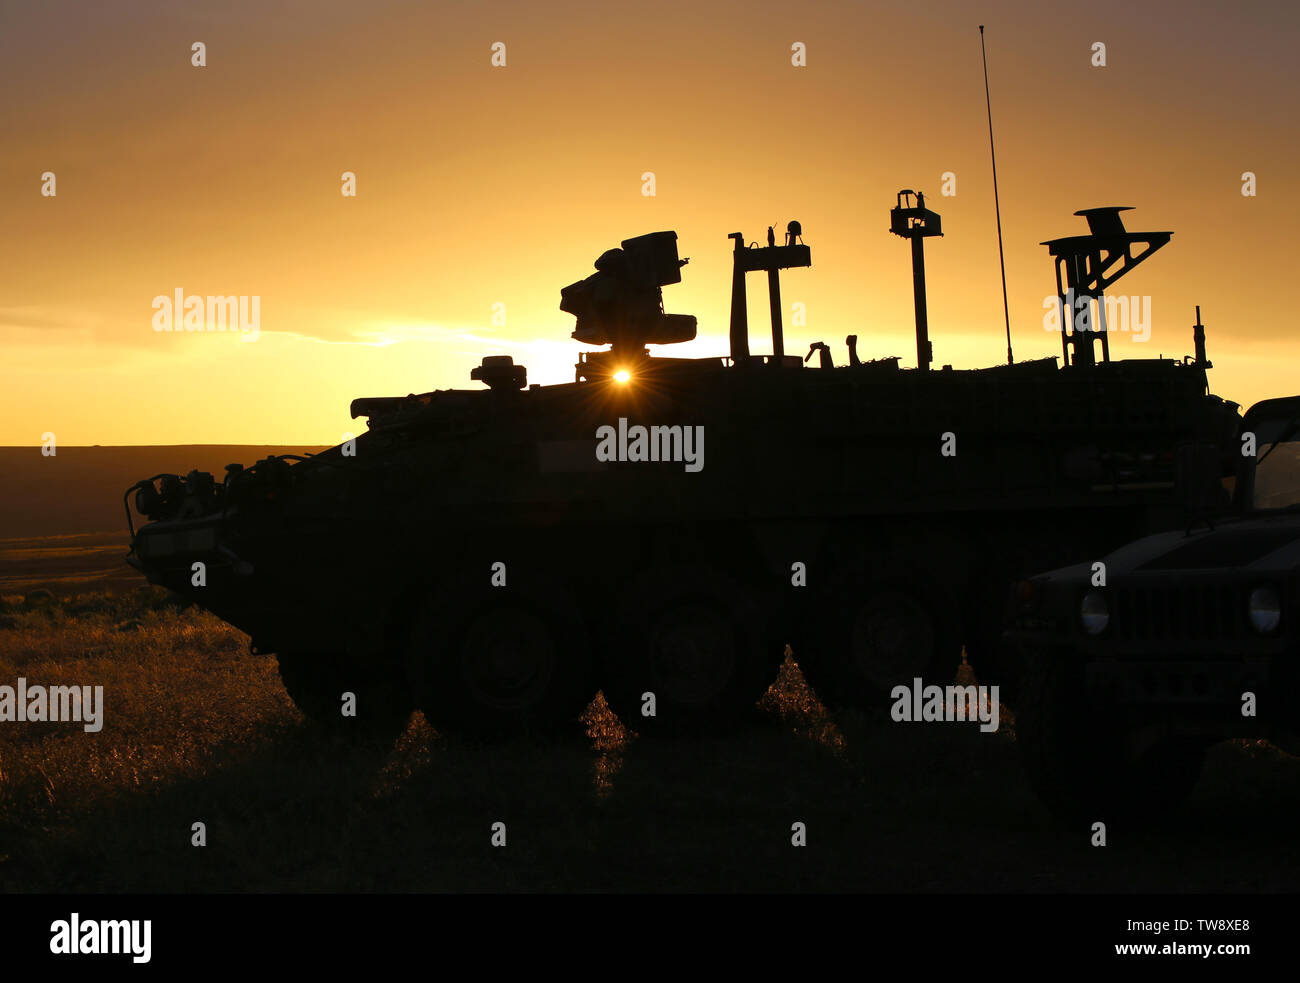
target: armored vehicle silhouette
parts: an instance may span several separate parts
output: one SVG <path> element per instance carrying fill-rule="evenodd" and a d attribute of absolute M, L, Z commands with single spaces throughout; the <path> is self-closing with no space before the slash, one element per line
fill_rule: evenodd
<path fill-rule="evenodd" d="M 566 727 L 601 689 L 612 708 L 638 732 L 707 730 L 734 722 L 772 682 L 788 643 L 818 693 L 828 702 L 870 702 L 900 679 L 952 672 L 963 644 L 984 676 L 995 678 L 1005 590 L 1022 574 L 1087 556 L 1178 520 L 1176 451 L 1185 444 L 1228 450 L 1240 424 L 1235 405 L 1207 394 L 1203 335 L 1189 359 L 1110 360 L 1106 327 L 1079 317 L 1085 309 L 1104 316 L 1104 289 L 1170 239 L 1168 233 L 1129 234 L 1116 207 L 1084 212 L 1091 232 L 1046 243 L 1056 262 L 1064 365 L 1051 358 L 975 370 L 933 369 L 925 302 L 923 239 L 940 234 L 939 216 L 908 190 L 891 213 L 891 231 L 912 241 L 919 365 L 905 369 L 897 356 L 862 361 L 851 334 L 844 365 L 820 342 L 804 358 L 784 351 L 779 271 L 812 265 L 798 222 L 760 246 L 734 233 L 729 357 L 652 356 L 648 347 L 694 339 L 696 318 L 664 311 L 662 290 L 682 277 L 675 232 L 658 232 L 627 240 L 598 257 L 594 274 L 561 290 L 561 309 L 576 316 L 575 340 L 604 349 L 580 353 L 573 383 L 537 386 L 510 357 L 485 358 L 471 376 L 487 388 L 354 400 L 351 415 L 368 417 L 367 432 L 310 458 L 268 457 L 247 468 L 232 464 L 222 482 L 202 473 L 156 476 L 127 489 L 147 523 L 133 533 L 130 561 L 151 580 L 189 596 L 250 635 L 254 651 L 276 654 L 287 690 L 305 714 L 341 727 L 387 732 L 420 707 L 436 727 L 487 735 Z M 773 353 L 750 353 L 745 277 L 767 274 Z"/>
<path fill-rule="evenodd" d="M 1264 400 L 1250 409 L 1243 420 L 1240 463 L 1234 482 L 1234 514 L 1220 522 L 1193 515 L 1190 527 L 1151 535 L 1094 560 L 1030 578 L 1019 585 L 1008 643 L 1024 652 L 1024 697 L 1017 715 L 1017 735 L 1028 777 L 1043 800 L 1063 818 L 1148 817 L 1175 806 L 1194 788 L 1208 747 L 1228 737 L 1268 738 L 1293 753 L 1300 753 L 1300 657 L 1300 593 L 1300 398 Z"/>

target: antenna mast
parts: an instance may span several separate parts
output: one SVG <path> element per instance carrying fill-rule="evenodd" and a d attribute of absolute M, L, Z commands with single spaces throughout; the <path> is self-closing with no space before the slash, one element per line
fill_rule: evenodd
<path fill-rule="evenodd" d="M 996 161 L 991 114 L 991 106 L 987 70 L 987 60 L 984 44 L 984 25 L 979 25 L 986 92 L 986 107 L 988 114 L 995 206 L 1003 298 L 1007 345 L 1007 364 L 1014 364 L 1009 321 L 1009 311 L 1005 275 L 1005 266 L 997 182 Z"/>

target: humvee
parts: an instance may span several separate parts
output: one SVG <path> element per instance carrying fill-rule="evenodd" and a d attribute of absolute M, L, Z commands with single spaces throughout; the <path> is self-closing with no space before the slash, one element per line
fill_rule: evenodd
<path fill-rule="evenodd" d="M 1240 460 L 1235 475 L 1224 479 L 1221 493 L 1232 498 L 1228 518 L 1211 519 L 1214 503 L 1190 492 L 1202 463 L 1190 447 L 1180 461 L 1187 518 L 1184 527 L 1139 539 L 1104 556 L 1020 581 L 1010 601 L 1010 624 L 1003 641 L 1020 663 L 1023 690 L 1015 728 L 1027 777 L 1040 798 L 1061 818 L 1152 818 L 1177 806 L 1195 786 L 1208 748 L 1230 738 L 1268 739 L 1288 753 L 1300 753 L 1300 704 L 1296 699 L 1300 660 L 1300 395 L 1258 402 L 1242 419 Z"/>

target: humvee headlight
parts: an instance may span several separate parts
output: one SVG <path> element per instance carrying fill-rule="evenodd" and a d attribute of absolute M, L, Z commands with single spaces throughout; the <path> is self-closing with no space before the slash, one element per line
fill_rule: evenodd
<path fill-rule="evenodd" d="M 1273 587 L 1262 586 L 1254 589 L 1249 596 L 1248 611 L 1251 626 L 1257 633 L 1268 634 L 1276 629 L 1280 622 L 1281 613 L 1279 595 Z"/>
<path fill-rule="evenodd" d="M 1109 604 L 1104 593 L 1098 590 L 1091 590 L 1082 597 L 1080 608 L 1081 623 L 1085 633 L 1091 635 L 1099 635 L 1108 627 L 1110 617 Z"/>

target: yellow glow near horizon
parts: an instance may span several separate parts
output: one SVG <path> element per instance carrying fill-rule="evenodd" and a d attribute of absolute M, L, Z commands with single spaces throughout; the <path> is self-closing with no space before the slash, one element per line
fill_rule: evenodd
<path fill-rule="evenodd" d="M 10 51 L 0 63 L 8 110 L 0 235 L 0 445 L 79 444 L 266 443 L 334 446 L 356 424 L 347 413 L 352 398 L 477 388 L 469 376 L 485 355 L 511 355 L 537 384 L 571 382 L 579 350 L 572 316 L 558 310 L 560 288 L 592 273 L 594 259 L 627 237 L 671 228 L 690 264 L 664 294 L 665 310 L 698 317 L 699 339 L 661 351 L 677 358 L 727 355 L 733 231 L 750 243 L 799 219 L 813 266 L 781 274 L 786 351 L 801 354 L 823 340 L 845 364 L 844 337 L 856 333 L 861 358 L 914 357 L 911 265 L 906 244 L 886 231 L 899 188 L 918 188 L 943 219 L 944 236 L 925 245 L 930 329 L 937 365 L 972 368 L 1006 361 L 978 23 L 959 0 L 922 5 L 710 4 L 663 0 L 651 18 L 635 7 L 510 4 L 509 65 L 493 68 L 488 44 L 503 16 L 495 5 L 388 5 L 382 17 L 342 0 L 317 0 L 306 31 L 280 0 L 212 12 L 177 4 L 165 17 L 125 18 L 110 5 L 85 5 L 72 33 L 61 5 L 16 5 L 5 19 Z M 1172 243 L 1113 291 L 1152 299 L 1148 341 L 1122 334 L 1111 341 L 1114 359 L 1189 354 L 1197 303 L 1207 326 L 1212 392 L 1243 404 L 1294 393 L 1291 215 L 1300 214 L 1300 182 L 1288 179 L 1300 150 L 1292 103 L 1300 85 L 1293 11 L 1253 16 L 1201 0 L 1099 3 L 1089 9 L 1090 31 L 1124 38 L 1123 55 L 1096 69 L 1054 5 L 1022 1 L 988 23 L 989 72 L 996 126 L 1010 321 L 1016 361 L 1060 354 L 1059 336 L 1042 325 L 1056 287 L 1043 240 L 1086 232 L 1076 209 L 1121 204 L 1130 231 L 1173 230 Z M 183 297 L 258 297 L 257 334 L 155 330 L 153 300 Z M 749 281 L 750 350 L 771 351 L 765 283 Z M 188 37 L 207 41 L 211 63 L 191 66 Z M 792 66 L 790 43 L 807 43 L 806 66 Z M 57 175 L 57 195 L 41 195 L 45 171 Z M 1258 176 L 1257 195 L 1243 195 L 1244 173 Z M 890 42 L 906 35 L 926 38 L 922 49 Z M 343 194 L 342 174 L 355 175 L 355 197 Z M 1189 159 L 1186 134 L 1205 134 Z"/>
<path fill-rule="evenodd" d="M 622 369 L 615 372 L 613 376 L 614 379 L 621 384 L 627 383 L 631 377 L 630 373 L 626 369 Z"/>

